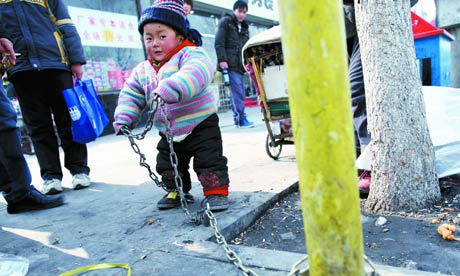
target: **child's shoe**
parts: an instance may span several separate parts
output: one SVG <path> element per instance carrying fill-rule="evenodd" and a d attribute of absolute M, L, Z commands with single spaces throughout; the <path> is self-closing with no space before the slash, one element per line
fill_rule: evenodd
<path fill-rule="evenodd" d="M 180 196 L 178 191 L 173 191 L 168 193 L 162 198 L 162 199 L 158 201 L 157 206 L 158 209 L 162 210 L 175 208 L 181 206 Z M 189 193 L 184 193 L 185 198 L 188 204 L 189 203 L 193 203 L 195 201 L 194 200 L 193 196 Z"/>
<path fill-rule="evenodd" d="M 207 196 L 206 197 L 206 202 L 209 204 L 211 212 L 212 211 L 222 211 L 228 209 L 229 205 L 228 197 L 223 195 L 215 194 Z"/>

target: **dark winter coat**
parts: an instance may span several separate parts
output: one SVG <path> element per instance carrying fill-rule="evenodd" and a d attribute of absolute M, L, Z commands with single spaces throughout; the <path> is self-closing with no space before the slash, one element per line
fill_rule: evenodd
<path fill-rule="evenodd" d="M 218 70 L 221 70 L 219 63 L 223 61 L 227 62 L 229 67 L 228 70 L 237 71 L 244 74 L 245 70 L 242 63 L 242 49 L 244 45 L 249 39 L 249 27 L 246 21 L 241 22 L 241 32 L 238 31 L 238 24 L 236 16 L 233 14 L 226 14 L 220 19 L 215 38 L 215 48 L 218 61 Z"/>
<path fill-rule="evenodd" d="M 62 0 L 40 0 L 28 1 L 12 0 L 10 1 L 0 1 L 0 28 L 4 33 L 8 39 L 12 41 L 15 52 L 21 54 L 17 58 L 15 66 L 8 71 L 9 77 L 13 76 L 16 72 L 49 69 L 61 69 L 70 71 L 69 65 L 74 64 L 85 64 L 86 62 L 83 49 L 80 38 L 74 25 Z M 56 24 L 52 22 L 49 12 L 47 8 L 46 1 L 49 6 L 52 13 L 56 19 Z M 58 33 L 58 27 L 62 37 Z"/>

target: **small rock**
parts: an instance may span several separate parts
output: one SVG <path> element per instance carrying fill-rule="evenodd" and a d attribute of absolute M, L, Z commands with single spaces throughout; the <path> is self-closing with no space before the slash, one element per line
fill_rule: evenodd
<path fill-rule="evenodd" d="M 406 260 L 401 264 L 401 268 L 402 267 L 412 270 L 416 270 L 417 268 L 417 263 L 411 260 Z"/>
<path fill-rule="evenodd" d="M 381 217 L 377 218 L 377 219 L 374 224 L 376 226 L 382 226 L 386 224 L 387 223 L 387 219 L 384 217 Z"/>
<path fill-rule="evenodd" d="M 284 240 L 293 240 L 295 239 L 295 235 L 291 232 L 287 232 L 287 233 L 280 234 L 281 239 Z"/>
<path fill-rule="evenodd" d="M 389 232 L 389 229 L 387 228 L 383 228 L 382 232 L 385 233 Z"/>

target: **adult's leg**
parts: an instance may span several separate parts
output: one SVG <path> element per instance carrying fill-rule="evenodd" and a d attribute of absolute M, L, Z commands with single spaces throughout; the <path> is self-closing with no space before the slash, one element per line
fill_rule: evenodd
<path fill-rule="evenodd" d="M 234 116 L 234 121 L 235 125 L 239 126 L 242 124 L 244 115 L 245 115 L 244 110 L 244 105 L 245 93 L 243 77 L 241 73 L 234 71 L 229 71 L 230 86 L 232 102 L 232 108 Z"/>
<path fill-rule="evenodd" d="M 51 108 L 54 120 L 60 139 L 62 148 L 64 152 L 64 165 L 70 172 L 73 175 L 82 173 L 88 175 L 90 171 L 90 169 L 87 164 L 87 149 L 86 144 L 75 143 L 72 138 L 71 125 L 71 118 L 68 111 L 67 105 L 63 96 L 62 91 L 65 89 L 73 87 L 73 81 L 71 73 L 63 70 L 48 70 L 44 72 L 47 74 L 48 78 L 53 80 L 49 85 L 48 93 L 50 108 Z"/>
<path fill-rule="evenodd" d="M 37 159 L 40 166 L 41 175 L 44 180 L 51 179 L 57 179 L 61 180 L 63 175 L 61 168 L 57 138 L 55 134 L 51 115 L 49 91 L 49 84 L 55 80 L 48 79 L 44 71 L 28 71 L 16 73 L 11 80 L 15 88 L 19 101 L 24 121 L 28 127 L 32 141 L 34 146 Z"/>
<path fill-rule="evenodd" d="M 354 126 L 360 146 L 362 152 L 369 143 L 371 139 L 370 134 L 367 129 L 367 122 L 366 101 L 364 81 L 363 75 L 363 71 L 361 59 L 359 42 L 356 37 L 355 41 L 350 59 L 349 69 L 350 87 L 351 91 L 352 109 L 354 124 Z"/>
<path fill-rule="evenodd" d="M 9 202 L 19 201 L 27 195 L 30 189 L 31 177 L 28 166 L 22 152 L 20 133 L 16 123 L 16 114 L 11 104 L 2 89 L 0 89 L 0 172 L 0 188 L 5 194 L 5 199 Z"/>

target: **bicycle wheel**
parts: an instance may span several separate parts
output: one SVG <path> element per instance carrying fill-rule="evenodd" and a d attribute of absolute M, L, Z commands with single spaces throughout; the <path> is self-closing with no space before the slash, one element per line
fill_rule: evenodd
<path fill-rule="evenodd" d="M 270 134 L 267 134 L 266 145 L 266 151 L 267 153 L 272 159 L 277 160 L 279 157 L 281 153 L 282 148 L 282 144 L 275 145 L 273 144 L 271 139 Z"/>

